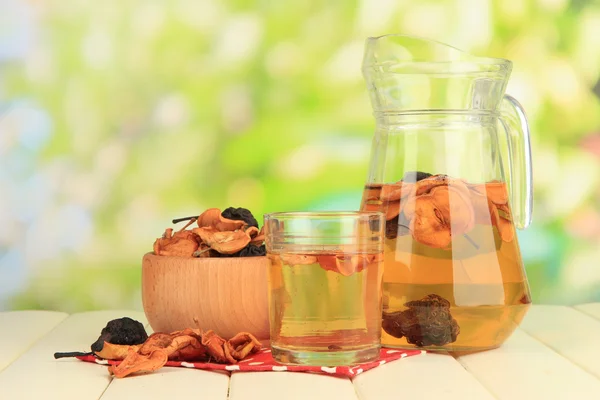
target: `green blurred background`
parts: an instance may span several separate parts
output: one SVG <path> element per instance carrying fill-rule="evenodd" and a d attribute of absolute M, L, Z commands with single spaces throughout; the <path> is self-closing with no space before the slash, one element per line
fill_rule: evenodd
<path fill-rule="evenodd" d="M 270 211 L 358 208 L 366 174 L 374 122 L 360 67 L 365 37 L 400 32 L 440 40 L 475 54 L 512 59 L 514 68 L 507 92 L 520 100 L 532 125 L 535 192 L 534 224 L 518 234 L 535 302 L 561 305 L 600 300 L 600 2 L 581 0 L 462 0 L 452 1 L 352 0 L 310 1 L 178 0 L 32 1 L 0 0 L 0 309 L 35 308 L 71 311 L 118 307 L 140 309 L 140 260 L 174 217 L 196 214 L 209 207 L 245 206 L 259 216 Z"/>

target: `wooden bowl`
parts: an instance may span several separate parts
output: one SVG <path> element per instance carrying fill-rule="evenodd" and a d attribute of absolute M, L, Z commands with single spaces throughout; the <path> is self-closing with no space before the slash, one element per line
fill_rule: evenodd
<path fill-rule="evenodd" d="M 188 258 L 164 256 L 157 256 L 152 253 L 148 253 L 143 256 L 142 273 L 142 296 L 144 311 L 154 332 L 170 332 L 187 328 L 200 328 L 204 330 L 213 330 L 222 337 L 227 339 L 242 331 L 250 332 L 259 340 L 269 339 L 269 330 L 267 273 L 268 261 L 266 257 L 214 258 Z"/>

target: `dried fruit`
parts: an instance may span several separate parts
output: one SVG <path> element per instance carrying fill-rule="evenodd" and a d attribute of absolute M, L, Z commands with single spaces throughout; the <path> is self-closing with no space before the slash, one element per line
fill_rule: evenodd
<path fill-rule="evenodd" d="M 212 249 L 222 254 L 232 254 L 238 252 L 249 244 L 251 240 L 247 233 L 241 230 L 220 232 L 211 227 L 206 227 L 202 228 L 196 228 L 193 230 L 201 239 L 203 243 L 207 245 Z"/>
<path fill-rule="evenodd" d="M 429 193 L 417 196 L 414 201 L 407 202 L 404 212 L 410 221 L 410 229 L 415 239 L 422 243 L 435 248 L 446 248 L 450 243 L 453 235 L 462 235 L 473 228 L 475 221 L 475 215 L 466 187 L 445 185 L 446 186 L 433 186 Z"/>
<path fill-rule="evenodd" d="M 250 354 L 259 351 L 262 345 L 252 334 L 245 332 L 239 333 L 229 340 L 225 340 L 212 331 L 201 333 L 198 329 L 187 329 L 170 333 L 155 333 L 148 338 L 145 343 L 137 348 L 129 347 L 127 354 L 119 365 L 109 367 L 109 372 L 117 378 L 122 378 L 135 373 L 155 371 L 165 365 L 168 360 L 181 361 L 210 361 L 222 363 L 236 363 Z"/>
<path fill-rule="evenodd" d="M 435 187 L 440 186 L 446 186 L 453 183 L 457 181 L 447 176 L 447 175 L 440 174 L 438 175 L 434 175 L 430 177 L 421 180 L 415 183 L 415 195 L 418 196 L 428 193 Z"/>
<path fill-rule="evenodd" d="M 137 351 L 141 346 L 140 344 L 131 346 L 127 345 L 119 345 L 105 342 L 103 347 L 101 351 L 92 353 L 96 356 L 103 359 L 112 360 L 123 360 L 127 355 L 130 349 Z"/>
<path fill-rule="evenodd" d="M 102 331 L 100 337 L 92 346 L 93 352 L 87 353 L 76 352 L 66 353 L 55 353 L 55 358 L 84 356 L 94 354 L 99 358 L 114 360 L 122 360 L 119 365 L 109 367 L 109 372 L 117 378 L 122 378 L 135 373 L 155 371 L 165 365 L 168 360 L 181 361 L 210 361 L 235 363 L 250 354 L 259 351 L 262 345 L 252 334 L 242 331 L 229 340 L 222 339 L 212 331 L 203 333 L 198 329 L 186 329 L 169 333 L 158 332 L 148 336 L 140 323 L 129 318 L 125 317 L 120 319 L 110 321 Z"/>
<path fill-rule="evenodd" d="M 164 256 L 168 256 L 191 257 L 198 248 L 199 242 L 200 240 L 197 235 L 190 231 L 184 230 L 179 231 L 173 234 L 173 229 L 168 228 L 163 235 L 162 238 L 156 239 L 154 246 L 154 254 Z"/>
<path fill-rule="evenodd" d="M 155 255 L 204 258 L 209 257 L 240 257 L 263 256 L 267 253 L 264 244 L 264 228 L 259 230 L 257 221 L 248 209 L 230 207 L 222 212 L 217 208 L 208 209 L 198 216 L 173 219 L 173 223 L 188 221 L 187 225 L 174 234 L 171 228 L 167 228 L 162 238 L 156 240 L 154 244 L 154 251 Z M 199 228 L 188 230 L 185 229 L 195 222 Z"/>
<path fill-rule="evenodd" d="M 385 332 L 392 336 L 396 338 L 400 338 L 404 337 L 404 333 L 402 330 L 402 325 L 403 315 L 404 311 L 396 311 L 398 312 L 388 313 L 384 312 L 382 315 L 382 327 Z"/>
<path fill-rule="evenodd" d="M 406 337 L 407 342 L 415 345 L 419 347 L 428 346 L 442 346 L 455 341 L 460 332 L 460 328 L 457 322 L 452 316 L 450 312 L 450 302 L 438 295 L 431 294 L 421 299 L 414 301 L 410 301 L 404 304 L 409 309 L 392 313 L 383 313 L 382 326 L 385 331 L 392 336 L 399 338 Z"/>
<path fill-rule="evenodd" d="M 143 343 L 148 337 L 144 327 L 141 323 L 128 317 L 110 320 L 105 327 L 101 331 L 99 338 L 91 346 L 92 351 L 97 352 L 101 351 L 105 342 L 121 345 L 135 345 Z"/>
<path fill-rule="evenodd" d="M 264 229 L 264 225 L 260 230 L 257 235 L 252 237 L 251 244 L 256 245 L 260 245 L 264 243 L 265 238 Z"/>
<path fill-rule="evenodd" d="M 225 356 L 229 359 L 233 359 L 235 363 L 238 360 L 242 360 L 251 353 L 257 352 L 261 349 L 262 345 L 255 337 L 250 334 L 245 332 L 241 332 L 236 335 L 232 338 L 225 342 L 224 346 L 224 350 Z"/>
<path fill-rule="evenodd" d="M 168 356 L 165 350 L 158 349 L 146 355 L 143 355 L 130 348 L 127 355 L 119 365 L 108 367 L 109 373 L 113 375 L 117 378 L 122 378 L 135 373 L 156 371 L 165 365 L 168 360 Z"/>
<path fill-rule="evenodd" d="M 239 252 L 239 257 L 248 257 L 265 256 L 266 254 L 266 248 L 264 244 L 259 246 L 251 244 L 248 245 L 248 246 L 243 249 Z"/>
<path fill-rule="evenodd" d="M 387 201 L 387 202 L 399 200 L 408 194 L 408 191 L 406 186 L 399 183 L 394 184 L 385 185 L 381 188 L 380 197 L 381 201 Z"/>
<path fill-rule="evenodd" d="M 148 336 L 144 328 L 143 324 L 128 317 L 110 320 L 102 330 L 99 337 L 91 346 L 91 352 L 86 353 L 80 352 L 58 352 L 53 355 L 56 358 L 74 357 L 95 354 L 106 359 L 119 359 L 120 356 L 127 353 L 129 347 L 134 347 L 143 343 L 147 340 Z"/>
<path fill-rule="evenodd" d="M 243 220 L 247 225 L 257 227 L 258 229 L 258 223 L 257 221 L 249 210 L 244 208 L 239 208 L 229 207 L 224 210 L 221 214 L 224 218 L 227 218 L 233 220 Z"/>
<path fill-rule="evenodd" d="M 300 254 L 282 253 L 280 257 L 283 262 L 288 265 L 304 265 L 313 264 L 317 262 L 317 256 L 304 255 Z"/>
<path fill-rule="evenodd" d="M 202 335 L 202 339 L 201 343 L 206 347 L 211 359 L 217 362 L 221 363 L 225 363 L 231 360 L 226 357 L 224 349 L 225 340 L 219 336 L 213 331 L 211 330 Z"/>
<path fill-rule="evenodd" d="M 241 229 L 246 225 L 246 222 L 242 220 L 233 220 L 226 218 L 222 216 L 220 210 L 217 208 L 208 209 L 197 218 L 197 223 L 199 228 L 208 227 L 214 228 L 219 231 L 232 231 L 236 230 Z"/>

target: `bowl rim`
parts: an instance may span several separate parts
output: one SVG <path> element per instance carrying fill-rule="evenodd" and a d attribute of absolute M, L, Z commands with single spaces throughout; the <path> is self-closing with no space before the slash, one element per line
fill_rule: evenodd
<path fill-rule="evenodd" d="M 189 257 L 171 256 L 167 256 L 157 255 L 153 252 L 148 252 L 144 254 L 143 258 L 149 257 L 162 259 L 166 259 L 175 260 L 173 259 L 190 261 L 194 260 L 198 262 L 206 261 L 219 262 L 224 262 L 222 263 L 230 262 L 233 260 L 249 260 L 266 259 L 268 256 L 261 256 L 239 257 L 202 257 L 204 258 L 196 257 Z"/>

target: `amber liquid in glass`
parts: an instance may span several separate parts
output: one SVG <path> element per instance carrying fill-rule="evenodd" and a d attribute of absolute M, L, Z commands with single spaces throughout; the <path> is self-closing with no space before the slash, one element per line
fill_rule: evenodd
<path fill-rule="evenodd" d="M 507 339 L 522 320 L 531 303 L 529 288 L 525 277 L 514 227 L 510 218 L 505 185 L 497 182 L 481 185 L 445 180 L 446 189 L 433 190 L 435 196 L 423 197 L 432 194 L 432 184 L 418 182 L 401 185 L 374 185 L 366 186 L 361 205 L 362 210 L 379 210 L 387 213 L 384 259 L 382 346 L 391 347 L 468 352 L 496 348 Z"/>
<path fill-rule="evenodd" d="M 309 363 L 325 365 L 343 365 L 359 363 L 364 359 L 371 359 L 379 354 L 381 331 L 381 288 L 383 269 L 383 254 L 355 254 L 346 250 L 345 252 L 325 253 L 293 253 L 269 254 L 269 299 L 270 303 L 271 345 L 273 355 L 279 362 L 297 364 Z"/>

